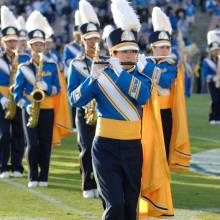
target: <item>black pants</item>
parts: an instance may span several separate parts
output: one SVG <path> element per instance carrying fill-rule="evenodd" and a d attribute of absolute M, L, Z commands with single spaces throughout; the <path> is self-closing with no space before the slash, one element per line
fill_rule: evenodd
<path fill-rule="evenodd" d="M 1 104 L 0 106 L 0 152 L 1 172 L 8 171 L 18 171 L 22 173 L 23 173 L 22 159 L 23 159 L 25 143 L 24 140 L 24 135 L 22 127 L 22 124 L 21 109 L 17 107 L 16 111 L 16 115 L 14 119 L 12 120 L 7 120 L 3 117 L 5 117 L 5 111 L 3 110 Z M 8 164 L 10 159 L 11 159 L 11 165 Z"/>
<path fill-rule="evenodd" d="M 96 184 L 93 172 L 92 161 L 91 152 L 92 144 L 95 134 L 95 126 L 93 126 L 86 124 L 84 117 L 85 116 L 84 112 L 86 112 L 81 108 L 77 108 L 76 117 L 76 123 L 78 135 L 78 143 L 81 149 L 80 156 L 80 163 L 82 175 L 82 188 L 83 190 L 87 190 L 96 189 Z"/>
<path fill-rule="evenodd" d="M 209 92 L 211 97 L 211 103 L 209 117 L 209 121 L 213 120 L 220 121 L 220 89 L 216 88 L 216 87 L 214 82 L 209 82 L 211 83 L 208 83 Z"/>
<path fill-rule="evenodd" d="M 31 128 L 27 127 L 27 124 L 29 116 L 25 110 L 24 109 L 22 113 L 23 119 L 23 124 L 28 147 L 28 154 L 29 176 L 29 181 L 48 181 L 49 166 L 50 160 L 52 140 L 53 130 L 54 117 L 54 113 L 53 109 L 41 109 L 40 111 L 39 120 L 38 124 L 36 128 Z M 39 169 L 40 167 L 40 171 L 39 173 Z"/>
<path fill-rule="evenodd" d="M 76 121 L 75 123 L 76 115 L 76 108 L 75 107 L 71 107 L 72 119 L 72 127 L 75 128 L 76 128 Z"/>
<path fill-rule="evenodd" d="M 165 145 L 166 151 L 167 161 L 169 160 L 170 146 L 171 139 L 172 133 L 172 114 L 171 109 L 162 109 L 161 111 L 161 115 L 163 131 Z"/>
<path fill-rule="evenodd" d="M 103 215 L 102 220 L 137 220 L 137 207 L 140 190 L 141 183 L 142 163 L 142 148 L 140 140 L 118 140 L 100 137 L 95 137 L 93 144 L 92 152 L 93 164 L 98 187 L 99 192 L 101 196 L 105 202 L 105 211 Z"/>

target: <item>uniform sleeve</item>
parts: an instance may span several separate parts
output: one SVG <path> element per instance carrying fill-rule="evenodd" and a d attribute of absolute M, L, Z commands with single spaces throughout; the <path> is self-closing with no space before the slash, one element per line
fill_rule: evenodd
<path fill-rule="evenodd" d="M 134 99 L 135 99 L 138 104 L 141 105 L 145 104 L 147 101 L 151 96 L 151 90 L 150 92 L 151 86 L 151 80 L 146 77 L 139 75 L 141 76 L 136 77 L 125 71 L 122 71 L 116 82 L 116 83 L 119 87 L 124 93 L 124 94 L 129 96 Z"/>
<path fill-rule="evenodd" d="M 161 68 L 161 72 L 162 70 L 158 84 L 160 86 L 163 88 L 171 88 L 172 84 L 175 79 L 177 75 L 177 67 L 175 66 L 169 65 L 163 68 Z M 160 68 L 160 65 L 157 66 Z"/>
<path fill-rule="evenodd" d="M 69 98 L 73 90 L 75 90 L 80 84 L 80 80 L 78 75 L 78 71 L 76 69 L 73 64 L 73 63 L 72 61 L 68 69 L 68 73 L 67 86 L 67 93 Z"/>
<path fill-rule="evenodd" d="M 208 77 L 206 76 L 210 74 L 209 67 L 206 61 L 203 61 L 202 64 L 202 75 L 206 77 Z"/>
<path fill-rule="evenodd" d="M 67 44 L 64 48 L 64 62 L 67 67 L 69 66 L 72 59 L 74 58 L 72 54 L 68 48 Z"/>
<path fill-rule="evenodd" d="M 60 86 L 58 74 L 58 70 L 56 64 L 52 64 L 51 68 L 53 68 L 52 75 L 52 82 L 51 84 L 47 84 L 48 86 L 48 90 L 47 88 L 46 94 L 49 96 L 54 96 L 58 94 L 59 94 L 60 90 Z"/>
<path fill-rule="evenodd" d="M 19 67 L 19 70 L 18 68 L 16 76 L 15 80 L 14 93 L 13 91 L 15 101 L 17 105 L 21 108 L 26 108 L 30 103 L 27 99 L 23 94 L 24 94 L 25 86 L 25 78 L 22 72 Z"/>
<path fill-rule="evenodd" d="M 84 106 L 92 100 L 95 96 L 95 89 L 96 81 L 93 81 L 91 77 L 88 77 L 83 83 L 74 90 L 72 91 L 69 90 L 68 94 L 69 100 L 71 105 L 76 107 L 80 107 Z"/>

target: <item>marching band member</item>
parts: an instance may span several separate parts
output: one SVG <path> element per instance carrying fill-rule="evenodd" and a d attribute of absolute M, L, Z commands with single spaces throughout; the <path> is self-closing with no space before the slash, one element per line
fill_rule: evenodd
<path fill-rule="evenodd" d="M 80 31 L 79 32 L 79 27 L 81 23 L 81 20 L 79 11 L 78 9 L 75 13 L 75 24 L 73 34 L 72 32 L 73 37 L 73 41 L 68 44 L 64 46 L 64 57 L 65 73 L 66 77 L 68 74 L 68 69 L 72 60 L 78 56 L 82 51 Z"/>
<path fill-rule="evenodd" d="M 106 42 L 108 35 L 109 37 L 109 35 L 114 29 L 115 28 L 111 25 L 107 25 L 103 28 L 102 39 L 103 45 L 105 52 L 105 53 L 108 57 L 109 54 L 107 53 L 109 52 L 108 49 L 107 40 Z"/>
<path fill-rule="evenodd" d="M 81 0 L 79 4 L 79 9 L 80 15 L 82 22 L 79 27 L 79 29 L 84 47 L 86 52 L 73 60 L 70 65 L 68 76 L 68 97 L 71 97 L 71 92 L 77 88 L 80 84 L 84 82 L 87 77 L 89 76 L 93 59 L 95 55 L 95 44 L 99 42 L 100 38 L 99 27 L 99 21 L 95 12 L 93 8 L 90 3 L 85 0 Z M 92 143 L 94 138 L 95 132 L 95 124 L 87 124 L 85 117 L 85 112 L 87 107 L 81 107 L 76 109 L 76 124 L 78 135 L 78 143 L 81 149 L 80 156 L 80 162 L 82 174 L 82 180 L 83 198 L 93 198 L 97 196 L 97 188 L 93 172 L 92 164 L 91 151 Z"/>
<path fill-rule="evenodd" d="M 112 0 L 112 11 L 115 22 L 118 28 L 111 32 L 107 39 L 108 46 L 111 56 L 109 60 L 110 65 L 103 67 L 102 65 L 93 63 L 90 74 L 84 82 L 84 83 L 77 87 L 69 90 L 69 97 L 71 104 L 78 107 L 83 106 L 95 98 L 97 102 L 98 119 L 96 129 L 96 133 L 92 150 L 92 155 L 94 170 L 99 192 L 105 204 L 105 210 L 102 219 L 109 220 L 135 220 L 137 217 L 137 206 L 140 189 L 142 160 L 141 135 L 141 125 L 142 107 L 151 96 L 150 87 L 151 89 L 151 80 L 142 73 L 142 70 L 153 72 L 155 68 L 154 64 L 150 63 L 143 67 L 142 65 L 135 65 L 139 49 L 137 43 L 137 32 L 141 26 L 137 16 L 134 11 L 126 0 Z M 125 65 L 121 66 L 120 62 L 132 62 Z M 138 69 L 142 69 L 140 73 Z M 131 18 L 128 21 L 127 17 Z"/>
<path fill-rule="evenodd" d="M 79 28 L 81 21 L 79 10 L 76 10 L 75 15 L 75 24 L 73 34 L 73 41 L 68 44 L 64 46 L 64 72 L 65 76 L 68 76 L 68 69 L 72 60 L 77 57 L 82 53 L 82 45 L 80 33 Z M 72 107 L 72 125 L 75 132 L 76 130 L 76 121 L 75 123 L 76 117 L 76 108 L 74 107 Z"/>
<path fill-rule="evenodd" d="M 189 162 L 191 157 L 187 122 L 184 89 L 184 72 L 181 66 L 177 75 L 177 66 L 176 62 L 171 55 L 171 36 L 172 30 L 169 19 L 163 11 L 159 7 L 154 7 L 152 13 L 152 22 L 154 31 L 149 37 L 149 42 L 153 53 L 154 59 L 147 59 L 147 62 L 154 63 L 160 70 L 156 81 L 153 79 L 155 74 L 146 74 L 154 81 L 153 96 L 153 100 L 150 101 L 151 105 L 146 111 L 146 105 L 144 109 L 142 133 L 142 139 L 144 156 L 144 160 L 142 180 L 142 191 L 141 195 L 144 202 L 141 199 L 140 207 L 146 207 L 141 211 L 142 217 L 173 217 L 174 215 L 172 199 L 172 195 L 170 187 L 170 171 L 183 172 L 189 168 Z M 154 129 L 157 131 L 157 135 L 150 131 Z M 158 109 L 160 109 L 160 114 L 158 114 Z M 152 117 L 147 118 L 147 114 Z M 150 123 L 154 123 L 151 128 Z M 148 130 L 151 135 L 150 137 L 148 134 Z M 153 114 L 149 113 L 153 110 Z M 152 137 L 152 141 L 148 140 Z M 148 142 L 151 146 L 147 146 Z"/>
<path fill-rule="evenodd" d="M 169 154 L 170 144 L 172 129 L 172 117 L 170 97 L 170 90 L 173 83 L 176 77 L 177 73 L 177 69 L 176 65 L 175 60 L 171 59 L 164 58 L 160 59 L 152 59 L 147 62 L 152 62 L 157 64 L 157 66 L 163 69 L 163 74 L 160 75 L 160 78 L 157 86 L 157 90 L 159 95 L 161 114 L 163 128 L 164 138 L 166 149 L 167 160 L 169 158 Z M 158 7 L 154 7 L 152 13 L 152 23 L 154 28 L 154 32 L 149 36 L 149 42 L 154 56 L 167 56 L 171 54 L 171 40 L 172 28 L 170 22 L 165 14 Z M 160 18 L 164 16 L 164 20 Z"/>
<path fill-rule="evenodd" d="M 22 177 L 23 173 L 22 159 L 24 152 L 24 137 L 22 128 L 21 110 L 17 108 L 13 98 L 13 94 L 9 91 L 9 87 L 13 88 L 14 80 L 18 64 L 26 61 L 30 58 L 25 55 L 20 55 L 16 52 L 18 40 L 18 31 L 16 23 L 16 19 L 12 12 L 5 6 L 1 6 L 1 18 L 2 36 L 3 46 L 5 47 L 5 51 L 0 60 L 0 126 L 0 152 L 2 159 L 2 164 L 0 178 L 9 178 L 10 176 L 9 170 L 13 171 L 13 177 Z M 9 160 L 11 157 L 11 166 L 8 165 Z"/>
<path fill-rule="evenodd" d="M 57 64 L 59 68 L 60 71 L 63 72 L 63 68 L 64 69 L 62 60 L 61 55 L 55 48 L 54 37 L 54 32 L 51 26 L 48 22 L 47 18 L 45 17 L 48 29 L 49 30 L 46 30 L 45 46 L 45 50 L 44 55 L 45 59 L 49 62 L 53 62 Z"/>
<path fill-rule="evenodd" d="M 51 62 L 47 62 L 43 60 L 43 55 L 38 55 L 43 53 L 45 49 L 45 33 L 46 25 L 45 18 L 38 11 L 34 11 L 28 18 L 26 24 L 29 39 L 28 42 L 31 52 L 31 60 L 19 66 L 16 77 L 14 93 L 15 100 L 17 104 L 22 110 L 23 125 L 28 147 L 28 155 L 29 177 L 28 187 L 35 187 L 39 185 L 41 187 L 48 187 L 48 177 L 50 158 L 53 132 L 54 112 L 54 98 L 60 91 L 57 67 L 55 63 Z"/>
<path fill-rule="evenodd" d="M 208 90 L 210 94 L 211 98 L 211 103 L 209 117 L 209 122 L 211 125 L 216 124 L 220 124 L 220 88 L 218 88 L 216 84 L 217 80 L 217 74 L 220 70 L 219 69 L 219 59 L 220 45 L 219 32 L 218 32 L 214 30 L 208 32 L 207 37 L 209 53 L 209 56 L 203 60 L 202 67 L 202 73 L 205 78 L 208 85 Z"/>

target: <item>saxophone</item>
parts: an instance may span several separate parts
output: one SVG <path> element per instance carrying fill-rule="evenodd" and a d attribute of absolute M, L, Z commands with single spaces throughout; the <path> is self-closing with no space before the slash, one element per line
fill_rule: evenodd
<path fill-rule="evenodd" d="M 86 119 L 86 124 L 91 125 L 95 125 L 97 121 L 96 103 L 96 101 L 94 98 L 92 101 L 85 106 L 85 114 L 84 118 Z M 96 43 L 95 48 L 96 48 L 95 51 L 95 55 L 93 59 L 93 62 L 97 61 L 99 59 L 100 51 L 99 45 L 100 44 Z"/>
<path fill-rule="evenodd" d="M 218 55 L 217 69 L 216 78 L 216 83 L 215 81 L 216 87 L 216 88 L 220 89 L 220 55 Z"/>
<path fill-rule="evenodd" d="M 10 120 L 14 119 L 14 118 L 16 114 L 16 104 L 14 100 L 13 92 L 14 88 L 14 79 L 16 74 L 18 63 L 18 58 L 19 56 L 17 51 L 15 49 L 14 54 L 15 52 L 15 57 L 13 59 L 12 65 L 12 69 L 10 73 L 9 88 L 8 97 L 9 103 L 8 107 L 5 111 L 5 119 Z"/>
<path fill-rule="evenodd" d="M 38 71 L 36 75 L 36 79 L 35 83 L 34 88 L 31 94 L 31 101 L 32 99 L 31 106 L 31 113 L 28 120 L 27 126 L 30 128 L 34 128 L 37 126 L 39 118 L 40 110 L 40 106 L 41 102 L 45 99 L 45 95 L 44 91 L 39 88 L 38 88 L 36 83 L 39 81 L 42 81 L 43 75 L 43 70 L 42 72 L 43 66 L 43 53 L 40 53 L 40 58 L 38 67 Z"/>

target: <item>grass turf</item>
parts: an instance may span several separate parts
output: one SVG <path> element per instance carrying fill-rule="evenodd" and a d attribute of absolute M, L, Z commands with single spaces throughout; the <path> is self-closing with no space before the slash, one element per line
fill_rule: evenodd
<path fill-rule="evenodd" d="M 17 179 L 12 179 L 8 182 L 0 181 L 0 219 L 40 219 L 45 220 L 49 219 L 62 220 L 73 220 L 100 219 L 103 211 L 101 203 L 98 199 L 86 200 L 82 198 L 80 177 L 79 172 L 78 151 L 76 145 L 76 137 L 71 137 L 64 140 L 61 147 L 53 149 L 49 181 L 49 186 L 47 189 L 39 188 L 32 190 L 27 190 L 27 178 Z M 198 219 L 216 220 L 220 219 L 220 180 L 216 178 L 204 176 L 190 172 L 182 174 L 172 174 L 172 188 L 174 201 L 174 205 L 177 210 L 178 219 L 190 219 L 185 217 L 186 213 L 190 213 L 191 219 L 195 220 Z M 189 122 L 192 151 L 194 153 L 214 148 L 219 148 L 220 142 L 219 132 L 220 126 L 211 126 L 208 122 L 208 105 L 209 99 L 207 95 L 195 95 L 187 101 L 189 117 Z M 192 215 L 189 210 L 198 211 Z M 197 212 L 201 210 L 206 212 Z"/>

